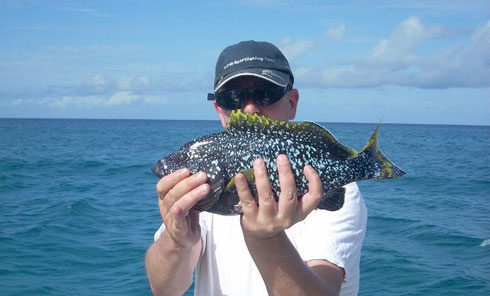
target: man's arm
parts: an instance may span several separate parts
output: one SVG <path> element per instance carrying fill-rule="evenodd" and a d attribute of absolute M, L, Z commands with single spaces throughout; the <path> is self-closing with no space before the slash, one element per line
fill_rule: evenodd
<path fill-rule="evenodd" d="M 259 205 L 257 205 L 248 187 L 245 177 L 239 174 L 236 179 L 236 183 L 244 214 L 242 218 L 242 225 L 245 241 L 252 257 L 260 272 L 270 295 L 338 295 L 344 275 L 343 269 L 325 260 L 315 260 L 305 263 L 300 256 L 288 238 L 284 230 L 302 220 L 316 207 L 323 195 L 323 186 L 317 173 L 310 167 L 305 167 L 304 173 L 309 183 L 309 192 L 298 201 L 294 177 L 287 156 L 280 155 L 277 160 L 277 164 L 281 189 L 279 202 L 275 202 L 264 162 L 258 159 L 254 164 L 254 173 L 258 195 Z"/>
<path fill-rule="evenodd" d="M 247 246 L 257 266 L 266 285 L 269 295 L 337 295 L 339 294 L 344 275 L 343 269 L 325 260 L 315 260 L 304 263 L 292 244 L 283 230 L 282 232 L 273 238 L 268 240 L 246 237 Z"/>
<path fill-rule="evenodd" d="M 183 248 L 175 244 L 165 229 L 160 238 L 150 246 L 146 254 L 145 263 L 148 277 L 152 291 L 156 295 L 182 295 L 191 285 L 193 280 L 192 275 L 194 269 L 198 261 L 202 245 L 201 241 L 197 244 L 189 248 Z"/>
<path fill-rule="evenodd" d="M 161 216 L 166 227 L 159 239 L 151 245 L 147 252 L 145 262 L 147 274 L 152 291 L 156 295 L 181 295 L 192 285 L 192 274 L 198 260 L 202 248 L 201 233 L 199 222 L 199 213 L 190 209 L 198 201 L 206 196 L 210 190 L 210 186 L 206 183 L 207 177 L 205 173 L 200 173 L 191 176 L 188 170 L 184 169 L 164 177 L 157 183 L 158 202 Z"/>

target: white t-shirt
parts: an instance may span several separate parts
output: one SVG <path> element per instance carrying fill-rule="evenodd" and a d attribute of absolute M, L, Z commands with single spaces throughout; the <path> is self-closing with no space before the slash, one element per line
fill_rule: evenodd
<path fill-rule="evenodd" d="M 344 206 L 338 211 L 315 210 L 308 215 L 305 220 L 299 222 L 286 231 L 290 240 L 304 261 L 316 259 L 324 259 L 345 269 L 345 278 L 341 288 L 340 295 L 357 295 L 359 287 L 359 268 L 361 247 L 365 235 L 367 219 L 367 211 L 364 201 L 356 183 L 352 183 L 345 186 L 346 190 Z M 240 216 L 225 216 L 202 212 L 200 215 L 201 233 L 203 244 L 203 250 L 195 272 L 195 295 L 267 295 L 265 284 L 245 244 L 240 223 Z M 155 234 L 155 241 L 159 238 L 164 228 L 163 224 Z"/>

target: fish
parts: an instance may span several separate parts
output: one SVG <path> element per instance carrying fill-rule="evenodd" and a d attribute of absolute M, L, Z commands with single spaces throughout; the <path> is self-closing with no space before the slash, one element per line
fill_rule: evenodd
<path fill-rule="evenodd" d="M 305 166 L 310 165 L 316 170 L 322 180 L 324 194 L 316 209 L 335 211 L 343 207 L 345 191 L 343 186 L 352 182 L 371 179 L 391 179 L 403 176 L 405 172 L 388 159 L 379 148 L 377 140 L 380 123 L 376 128 L 368 142 L 360 152 L 342 144 L 325 127 L 313 122 L 291 122 L 274 120 L 262 115 L 245 113 L 239 110 L 233 110 L 224 131 L 211 134 L 190 141 L 174 152 L 158 160 L 151 170 L 157 176 L 161 178 L 182 168 L 188 168 L 193 174 L 203 170 L 207 175 L 211 190 L 209 194 L 194 205 L 193 210 L 209 212 L 222 215 L 237 215 L 242 213 L 235 183 L 235 175 L 240 172 L 246 176 L 249 186 L 257 202 L 257 194 L 253 173 L 253 161 L 258 158 L 264 159 L 272 190 L 277 202 L 280 190 L 276 159 L 280 153 L 288 156 L 295 179 L 299 200 L 308 190 L 308 184 L 302 170 Z"/>

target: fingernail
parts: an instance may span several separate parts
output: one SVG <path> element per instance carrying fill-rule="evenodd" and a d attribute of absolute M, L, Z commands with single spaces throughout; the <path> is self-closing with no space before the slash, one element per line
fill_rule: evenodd
<path fill-rule="evenodd" d="M 206 193 L 208 189 L 208 188 L 207 184 L 203 184 L 199 186 L 199 192 L 202 193 Z"/>
<path fill-rule="evenodd" d="M 187 168 L 183 168 L 177 171 L 177 172 L 179 176 L 185 175 L 188 171 L 188 170 Z"/>
<path fill-rule="evenodd" d="M 285 163 L 288 162 L 288 159 L 286 155 L 280 154 L 277 158 L 277 162 L 281 163 Z"/>
<path fill-rule="evenodd" d="M 257 159 L 255 159 L 254 162 L 254 166 L 259 165 L 261 165 L 263 163 L 263 159 L 259 158 Z"/>
<path fill-rule="evenodd" d="M 207 175 L 205 173 L 201 172 L 200 171 L 197 175 L 196 173 L 196 177 L 195 177 L 197 181 L 204 181 L 206 179 Z"/>
<path fill-rule="evenodd" d="M 234 205 L 234 211 L 239 214 L 242 214 L 243 212 L 242 204 L 240 203 L 236 205 Z"/>

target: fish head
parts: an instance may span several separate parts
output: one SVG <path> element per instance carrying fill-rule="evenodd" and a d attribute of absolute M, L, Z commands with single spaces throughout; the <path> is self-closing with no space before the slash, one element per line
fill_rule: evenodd
<path fill-rule="evenodd" d="M 193 173 L 199 172 L 199 160 L 195 158 L 191 158 L 188 152 L 181 148 L 177 151 L 168 155 L 157 161 L 157 163 L 151 168 L 154 174 L 161 178 L 165 176 L 175 172 L 183 168 L 187 168 Z"/>
<path fill-rule="evenodd" d="M 218 155 L 214 140 L 198 139 L 188 143 L 181 147 L 176 151 L 160 159 L 152 168 L 153 173 L 160 177 L 160 178 L 184 168 L 189 169 L 193 174 L 202 171 L 207 173 L 210 178 L 215 171 L 220 171 L 219 164 L 216 160 Z"/>

